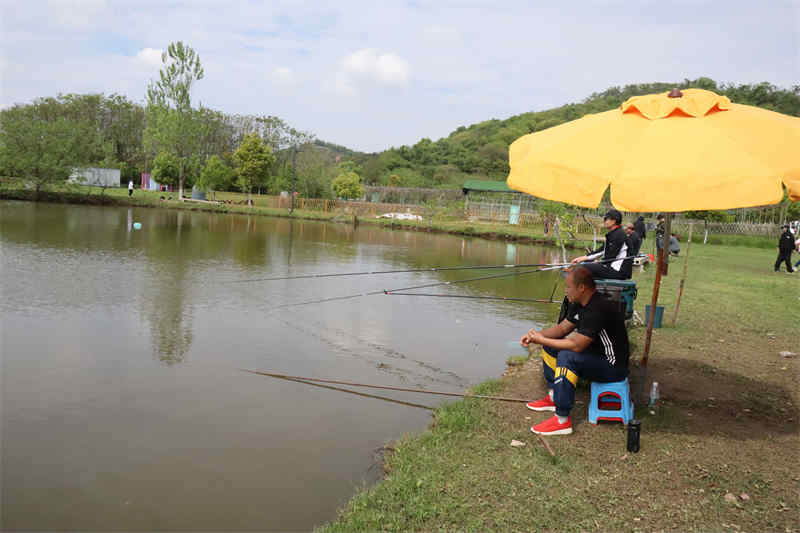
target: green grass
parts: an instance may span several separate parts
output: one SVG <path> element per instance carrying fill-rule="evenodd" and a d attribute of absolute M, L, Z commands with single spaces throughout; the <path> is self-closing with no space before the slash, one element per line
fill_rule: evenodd
<path fill-rule="evenodd" d="M 361 491 L 342 509 L 338 518 L 319 531 L 604 531 L 796 531 L 800 502 L 800 474 L 797 469 L 797 452 L 800 448 L 800 396 L 797 385 L 799 358 L 783 359 L 777 352 L 797 349 L 800 275 L 773 274 L 774 251 L 750 247 L 692 245 L 678 322 L 671 327 L 684 258 L 673 261 L 661 287 L 660 304 L 665 306 L 664 327 L 654 331 L 647 379 L 660 381 L 663 401 L 654 416 L 641 406 L 636 413 L 642 420 L 642 449 L 637 455 L 625 452 L 626 434 L 620 424 L 593 426 L 586 422 L 587 389 L 578 389 L 574 435 L 547 438 L 557 457 L 553 458 L 527 428 L 548 415 L 529 411 L 521 405 L 470 399 L 447 404 L 435 412 L 429 431 L 395 442 L 393 452 L 386 457 L 386 479 Z M 509 376 L 477 387 L 475 392 L 536 398 L 544 392 L 539 362 L 534 358 Z M 642 315 L 651 295 L 654 271 L 635 275 L 640 290 L 635 309 Z M 635 343 L 633 380 L 641 379 L 640 361 L 645 331 L 641 326 L 630 333 Z M 525 447 L 510 447 L 512 438 L 526 443 Z"/>
<path fill-rule="evenodd" d="M 506 365 L 512 367 L 521 366 L 530 360 L 530 355 L 526 356 L 510 356 L 506 358 Z"/>

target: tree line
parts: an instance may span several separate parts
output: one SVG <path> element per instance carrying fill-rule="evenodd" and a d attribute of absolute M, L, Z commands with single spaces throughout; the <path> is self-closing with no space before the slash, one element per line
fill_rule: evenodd
<path fill-rule="evenodd" d="M 351 170 L 339 168 L 343 153 L 354 153 L 349 150 L 316 140 L 312 134 L 295 129 L 277 116 L 227 114 L 192 102 L 192 88 L 206 76 L 199 57 L 191 47 L 177 41 L 164 50 L 159 77 L 148 85 L 144 105 L 117 94 L 70 94 L 38 98 L 31 103 L 15 105 L 0 112 L 0 176 L 23 178 L 37 190 L 65 182 L 75 168 L 91 166 L 119 169 L 123 184 L 132 179 L 138 185 L 142 173 L 150 172 L 159 183 L 177 187 L 182 195 L 185 188 L 195 185 L 206 190 L 237 190 L 248 193 L 257 190 L 274 194 L 290 189 L 294 180 L 298 192 L 308 197 L 330 197 L 336 194 L 332 184 L 336 176 Z"/>
<path fill-rule="evenodd" d="M 256 190 L 272 194 L 291 189 L 293 182 L 298 193 L 306 197 L 360 197 L 364 185 L 429 188 L 460 188 L 466 179 L 504 180 L 508 173 L 508 145 L 525 134 L 546 129 L 584 116 L 614 109 L 630 97 L 678 88 L 698 87 L 726 95 L 733 101 L 800 117 L 800 84 L 784 90 L 768 83 L 744 85 L 720 84 L 707 77 L 675 83 L 632 84 L 594 93 L 582 101 L 547 110 L 523 113 L 503 120 L 493 119 L 458 129 L 435 142 L 425 137 L 412 146 L 394 147 L 379 153 L 367 154 L 316 139 L 313 134 L 295 129 L 275 115 L 234 115 L 192 104 L 192 88 L 206 76 L 196 52 L 181 42 L 171 43 L 163 55 L 159 78 L 149 83 L 144 106 L 117 94 L 62 95 L 36 99 L 32 103 L 16 105 L 0 112 L 0 175 L 26 178 L 38 188 L 65 180 L 75 166 L 119 167 L 123 181 L 138 180 L 142 172 L 151 172 L 158 182 L 176 186 L 180 189 L 194 185 L 206 190 L 237 190 L 248 193 Z"/>
<path fill-rule="evenodd" d="M 735 103 L 757 106 L 792 116 L 800 116 L 800 85 L 795 85 L 789 90 L 779 88 L 769 83 L 749 84 L 721 84 L 709 78 L 703 77 L 675 83 L 657 83 L 635 84 L 610 88 L 602 92 L 592 94 L 581 102 L 568 104 L 549 110 L 523 113 L 503 120 L 493 119 L 457 129 L 447 136 L 434 141 L 425 137 L 412 146 L 394 147 L 381 153 L 361 158 L 364 182 L 369 185 L 454 188 L 459 187 L 467 179 L 505 180 L 508 174 L 508 148 L 513 141 L 524 135 L 546 129 L 581 117 L 588 114 L 604 112 L 618 107 L 630 97 L 668 91 L 675 87 L 705 89 L 727 96 Z"/>

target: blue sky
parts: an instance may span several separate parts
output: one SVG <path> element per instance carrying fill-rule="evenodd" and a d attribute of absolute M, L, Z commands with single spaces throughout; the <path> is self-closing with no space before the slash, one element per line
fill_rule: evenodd
<path fill-rule="evenodd" d="M 1 107 L 59 93 L 116 92 L 142 102 L 148 81 L 158 76 L 161 49 L 180 39 L 198 51 L 207 76 L 195 86 L 194 101 L 227 113 L 276 115 L 322 139 L 365 151 L 377 151 L 426 138 L 436 139 L 463 125 L 574 102 L 612 86 L 638 82 L 671 81 L 707 76 L 721 82 L 750 83 L 765 81 L 787 88 L 800 82 L 800 0 L 757 2 L 719 1 L 539 2 L 439 1 L 379 2 L 214 1 L 2 0 L 2 40 L 0 45 Z"/>

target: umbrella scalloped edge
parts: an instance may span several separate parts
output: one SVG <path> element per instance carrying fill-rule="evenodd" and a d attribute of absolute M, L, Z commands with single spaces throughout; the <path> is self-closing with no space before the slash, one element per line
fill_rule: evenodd
<path fill-rule="evenodd" d="M 676 113 L 680 113 L 697 118 L 702 117 L 714 111 L 724 111 L 730 109 L 732 104 L 728 97 L 710 91 L 699 89 L 684 89 L 682 97 L 670 98 L 667 92 L 655 94 L 631 97 L 622 104 L 620 108 L 622 113 L 628 113 L 636 111 L 646 118 L 652 120 L 665 118 Z"/>

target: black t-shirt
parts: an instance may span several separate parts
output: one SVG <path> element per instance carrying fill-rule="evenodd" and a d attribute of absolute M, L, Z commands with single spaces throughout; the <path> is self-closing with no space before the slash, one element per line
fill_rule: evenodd
<path fill-rule="evenodd" d="M 593 342 L 582 352 L 603 357 L 615 368 L 627 368 L 629 357 L 629 342 L 623 316 L 616 305 L 599 292 L 595 293 L 584 308 L 577 303 L 571 303 L 568 309 L 566 319 L 577 326 L 576 331 L 581 334 L 591 338 Z"/>

